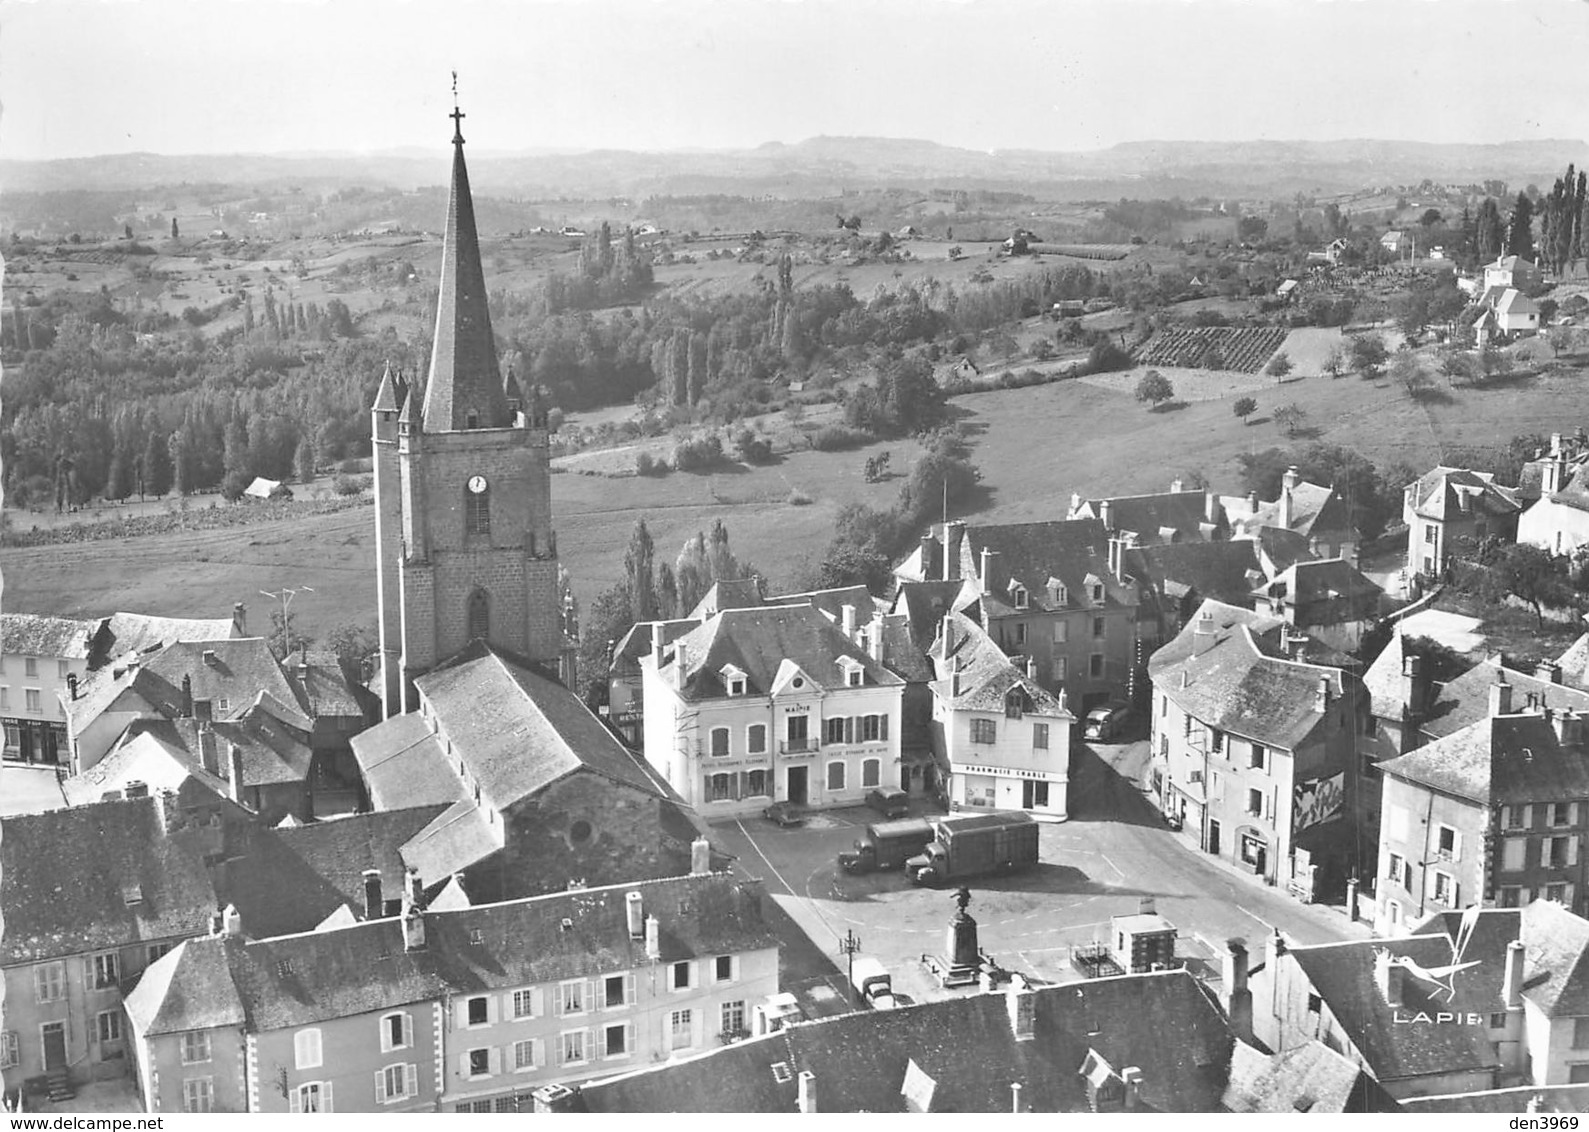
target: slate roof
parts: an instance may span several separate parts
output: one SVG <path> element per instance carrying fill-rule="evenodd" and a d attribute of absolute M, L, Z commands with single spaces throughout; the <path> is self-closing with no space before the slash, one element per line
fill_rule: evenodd
<path fill-rule="evenodd" d="M 444 750 L 424 718 L 416 713 L 395 716 L 353 737 L 349 745 L 359 765 L 374 809 L 399 809 L 440 802 L 450 804 L 463 798 L 466 792 L 456 774 L 447 764 Z"/>
<path fill-rule="evenodd" d="M 790 661 L 820 687 L 835 689 L 845 686 L 840 658 L 848 658 L 862 667 L 864 683 L 874 686 L 901 685 L 905 682 L 843 634 L 842 629 L 812 606 L 797 605 L 723 611 L 674 642 L 664 653 L 663 670 L 669 677 L 682 666 L 683 674 L 681 693 L 685 700 L 722 698 L 728 694 L 722 670 L 730 663 L 746 673 L 747 695 L 769 695 L 782 664 Z"/>
<path fill-rule="evenodd" d="M 1537 899 L 1522 909 L 1482 908 L 1464 953 L 1467 958 L 1481 958 L 1481 964 L 1462 974 L 1464 988 L 1480 999 L 1498 1000 L 1502 992 L 1507 944 L 1520 938 L 1525 944 L 1523 995 L 1550 1017 L 1589 1015 L 1589 921 L 1574 914 L 1557 901 Z M 1434 914 L 1415 928 L 1419 934 L 1439 933 L 1449 939 L 1457 938 L 1462 917 L 1460 911 Z"/>
<path fill-rule="evenodd" d="M 1558 491 L 1549 496 L 1550 501 L 1578 510 L 1589 511 L 1589 470 L 1581 467 L 1573 473 L 1570 480 Z"/>
<path fill-rule="evenodd" d="M 1089 580 L 1094 578 L 1105 585 L 1103 609 L 1137 605 L 1134 588 L 1113 577 L 1108 568 L 1108 533 L 1100 521 L 1089 518 L 1060 521 L 966 527 L 960 546 L 963 577 L 980 576 L 981 551 L 986 548 L 997 552 L 995 576 L 1019 583 L 1027 589 L 1030 608 L 1039 610 L 1102 608 L 1092 603 Z M 982 601 L 990 614 L 1016 614 L 1012 589 L 1006 585 Z M 1063 585 L 1066 599 L 1062 604 L 1051 600 L 1050 578 Z M 1201 493 L 1181 493 L 1177 496 L 1201 500 Z"/>
<path fill-rule="evenodd" d="M 904 615 L 918 649 L 925 651 L 936 637 L 944 616 L 963 607 L 962 595 L 966 590 L 975 591 L 974 584 L 966 580 L 940 581 L 902 582 L 897 586 L 891 608 L 892 613 Z"/>
<path fill-rule="evenodd" d="M 503 809 L 576 770 L 587 769 L 650 794 L 656 793 L 653 780 L 575 693 L 561 684 L 483 644 L 475 644 L 415 682 L 451 746 L 493 804 Z"/>
<path fill-rule="evenodd" d="M 1034 1038 L 1015 1041 L 1005 993 L 979 994 L 906 1006 L 892 1011 L 864 1011 L 793 1024 L 775 1034 L 583 1086 L 579 1101 L 590 1112 L 794 1112 L 801 1072 L 812 1072 L 818 1108 L 822 1112 L 906 1112 L 903 1088 L 910 1065 L 931 1080 L 930 1111 L 1009 1112 L 1012 1082 L 1021 1084 L 1023 1104 L 1033 1111 L 1090 1111 L 1082 1068 L 1092 1050 L 1118 1072 L 1131 1065 L 1140 1068 L 1143 1109 L 1175 1112 L 1218 1111 L 1233 1040 L 1217 1007 L 1186 971 L 1173 971 L 1094 980 L 1034 990 Z"/>
<path fill-rule="evenodd" d="M 199 759 L 190 753 L 172 720 L 135 720 L 103 759 L 81 774 L 63 779 L 62 786 L 70 805 L 81 805 L 100 800 L 109 791 L 124 790 L 129 782 L 143 782 L 153 794 L 162 789 L 179 790 L 191 779 L 218 796 L 230 797 L 229 782 L 225 777 L 206 771 Z"/>
<path fill-rule="evenodd" d="M 1190 595 L 1233 603 L 1250 602 L 1250 594 L 1265 575 L 1258 554 L 1259 544 L 1253 540 L 1239 539 L 1210 542 L 1189 542 L 1130 548 L 1125 551 L 1126 572 L 1168 598 L 1178 601 Z"/>
<path fill-rule="evenodd" d="M 287 670 L 289 682 L 297 694 L 297 702 L 303 705 L 311 718 L 363 718 L 364 712 L 361 703 L 344 676 L 339 663 L 334 656 L 310 654 L 306 663 L 298 663 L 296 658 L 290 658 Z"/>
<path fill-rule="evenodd" d="M 406 869 L 401 847 L 442 812 L 441 805 L 402 810 L 369 812 L 283 828 L 255 830 L 244 857 L 227 862 L 222 896 L 240 912 L 244 932 L 253 939 L 310 931 L 343 906 L 349 908 L 359 920 L 366 916 L 364 872 L 372 869 L 380 872 L 383 902 L 402 899 Z"/>
<path fill-rule="evenodd" d="M 300 733 L 285 726 L 270 713 L 257 706 L 249 706 L 242 715 L 229 721 L 213 722 L 209 728 L 214 737 L 217 771 L 222 778 L 230 778 L 230 747 L 236 746 L 243 759 L 243 786 L 259 786 L 306 782 L 311 774 L 312 752 Z M 204 726 L 190 717 L 170 721 L 190 757 L 202 764 L 201 734 Z"/>
<path fill-rule="evenodd" d="M 1207 493 L 1200 491 L 1181 491 L 1085 500 L 1071 510 L 1072 519 L 1100 520 L 1106 503 L 1110 530 L 1135 532 L 1141 545 L 1174 540 L 1200 540 L 1225 537 L 1229 529 L 1229 522 L 1215 499 L 1217 517 L 1211 524 L 1207 518 Z M 1105 544 L 1101 539 L 1098 544 L 1101 550 Z"/>
<path fill-rule="evenodd" d="M 654 634 L 660 633 L 663 644 L 670 643 L 698 626 L 700 622 L 691 618 L 661 621 L 638 622 L 613 647 L 612 672 L 631 675 L 640 673 L 638 658 L 652 654 Z"/>
<path fill-rule="evenodd" d="M 1495 305 L 1495 310 L 1498 315 L 1516 314 L 1518 315 L 1539 314 L 1539 306 L 1515 288 L 1508 288 Z"/>
<path fill-rule="evenodd" d="M 213 937 L 186 940 L 148 967 L 125 999 L 125 1008 L 134 1028 L 146 1037 L 245 1024 L 245 1008 L 232 979 L 223 939 Z"/>
<path fill-rule="evenodd" d="M 42 658 L 87 660 L 101 626 L 101 622 L 22 613 L 2 613 L 0 617 L 0 652 L 7 656 L 26 656 Z"/>
<path fill-rule="evenodd" d="M 1020 671 L 984 630 L 964 615 L 954 614 L 948 623 L 949 637 L 947 642 L 940 638 L 932 653 L 943 676 L 932 683 L 933 695 L 946 706 L 958 710 L 1004 711 L 1007 697 L 1017 687 L 1023 694 L 1025 712 L 1072 722 L 1075 718 L 1058 699 Z M 950 670 L 958 671 L 959 693 L 954 692 L 955 682 Z"/>
<path fill-rule="evenodd" d="M 1383 589 L 1342 558 L 1334 558 L 1294 564 L 1257 589 L 1259 593 L 1298 608 L 1304 623 L 1322 623 L 1307 614 L 1312 613 L 1339 621 L 1342 613 L 1352 620 L 1372 618 L 1377 615 Z"/>
<path fill-rule="evenodd" d="M 1275 1054 L 1265 1054 L 1239 1040 L 1233 1047 L 1229 1080 L 1223 1099 L 1224 1108 L 1237 1113 L 1338 1113 L 1395 1110 L 1395 1102 L 1354 1062 L 1314 1039 Z"/>
<path fill-rule="evenodd" d="M 1272 653 L 1273 643 L 1258 636 L 1284 625 L 1283 621 L 1207 600 L 1184 630 L 1149 659 L 1149 673 L 1156 690 L 1204 724 L 1285 750 L 1295 750 L 1327 716 L 1314 709 L 1321 682 L 1328 683 L 1331 702 L 1337 702 L 1352 685 L 1341 668 L 1282 659 Z M 1202 636 L 1197 632 L 1204 610 L 1211 614 L 1212 633 Z"/>
<path fill-rule="evenodd" d="M 1414 514 L 1423 518 L 1442 519 L 1455 518 L 1481 510 L 1489 515 L 1503 516 L 1516 513 L 1521 508 L 1510 489 L 1495 483 L 1493 474 L 1443 466 L 1438 466 L 1422 476 L 1407 489 L 1411 494 Z"/>
<path fill-rule="evenodd" d="M 1372 714 L 1377 718 L 1399 721 L 1404 720 L 1407 706 L 1405 695 L 1404 663 L 1407 655 L 1402 634 L 1395 630 L 1386 646 L 1364 674 L 1363 681 L 1370 698 Z"/>
<path fill-rule="evenodd" d="M 1411 977 L 1404 978 L 1401 1005 L 1392 1006 L 1376 986 L 1374 970 L 1376 951 L 1407 957 L 1426 969 L 1452 963 L 1451 939 L 1438 933 L 1421 935 L 1307 947 L 1291 947 L 1286 954 L 1295 961 L 1377 1080 L 1387 1084 L 1400 1079 L 1496 1068 L 1500 1065 L 1483 1027 L 1446 1025 L 1397 1025 L 1392 1019 L 1398 1009 L 1405 1017 L 1420 1011 L 1491 1012 L 1498 1005 L 1459 978 L 1455 981 L 1456 996 L 1448 1003 L 1444 992 Z"/>
<path fill-rule="evenodd" d="M 809 605 L 824 613 L 831 620 L 842 625 L 842 610 L 845 605 L 852 605 L 856 611 L 856 622 L 858 627 L 867 624 L 883 604 L 873 597 L 866 586 L 854 586 L 779 595 L 768 598 L 765 604 L 774 605 Z"/>
<path fill-rule="evenodd" d="M 1539 705 L 1559 709 L 1572 708 L 1580 712 L 1589 712 L 1589 692 L 1541 679 L 1531 674 L 1503 667 L 1492 660 L 1476 665 L 1460 676 L 1446 683 L 1433 696 L 1419 731 L 1432 738 L 1440 738 L 1460 730 L 1489 715 L 1490 690 L 1502 673 L 1512 688 L 1512 706 L 1514 711 L 1522 711 L 1533 696 Z"/>
<path fill-rule="evenodd" d="M 1581 688 L 1589 687 L 1589 633 L 1585 633 L 1557 658 L 1556 662 L 1560 667 L 1562 679 Z"/>
<path fill-rule="evenodd" d="M 168 835 L 162 829 L 157 797 L 113 801 L 4 819 L 0 827 L 0 905 L 5 910 L 5 933 L 0 939 L 0 964 L 28 962 L 132 944 L 168 940 L 205 931 L 217 902 L 203 859 L 202 839 L 183 833 Z M 128 894 L 136 892 L 140 898 L 128 904 Z"/>
<path fill-rule="evenodd" d="M 1589 1111 L 1589 1085 L 1567 1085 L 1535 1086 L 1531 1085 L 1459 1094 L 1407 1097 L 1399 1102 L 1401 1111 L 1412 1113 L 1470 1113 L 1474 1114 L 1577 1113 Z"/>
<path fill-rule="evenodd" d="M 755 607 L 766 603 L 763 598 L 761 580 L 757 578 L 716 580 L 688 615 L 688 619 L 697 622 L 703 621 L 721 610 L 728 609 Z"/>

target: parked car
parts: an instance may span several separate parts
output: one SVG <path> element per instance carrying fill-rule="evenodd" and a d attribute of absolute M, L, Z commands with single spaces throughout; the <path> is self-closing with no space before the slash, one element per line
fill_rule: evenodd
<path fill-rule="evenodd" d="M 1117 737 L 1124 729 L 1129 718 L 1129 709 L 1123 705 L 1108 705 L 1091 710 L 1086 717 L 1084 737 L 1089 740 L 1108 741 Z"/>
<path fill-rule="evenodd" d="M 878 787 L 870 790 L 866 796 L 866 805 L 880 813 L 886 818 L 893 819 L 906 817 L 908 813 L 908 795 L 902 789 Z"/>
<path fill-rule="evenodd" d="M 801 808 L 792 802 L 780 801 L 771 804 L 763 810 L 764 817 L 781 827 L 793 827 L 803 825 L 806 819 L 805 814 Z"/>

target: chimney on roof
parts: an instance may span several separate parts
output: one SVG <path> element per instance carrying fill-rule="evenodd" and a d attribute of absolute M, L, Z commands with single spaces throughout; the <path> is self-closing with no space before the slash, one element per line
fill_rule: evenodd
<path fill-rule="evenodd" d="M 1022 976 L 1016 975 L 1012 979 L 1005 995 L 1007 1012 L 1014 1040 L 1019 1043 L 1033 1040 L 1035 1036 L 1035 1013 L 1036 995 Z"/>
<path fill-rule="evenodd" d="M 217 738 L 209 724 L 207 714 L 201 716 L 197 734 L 201 764 L 204 770 L 213 775 L 219 775 L 220 771 L 218 761 Z M 198 701 L 202 705 L 207 705 L 209 701 Z"/>
<path fill-rule="evenodd" d="M 920 537 L 920 550 L 921 576 L 922 580 L 930 580 L 939 575 L 941 571 L 936 560 L 936 554 L 939 544 L 937 539 L 930 529 Z"/>
<path fill-rule="evenodd" d="M 1283 476 L 1282 483 L 1283 489 L 1288 491 L 1296 488 L 1300 482 L 1299 468 L 1295 465 L 1290 465 Z"/>
<path fill-rule="evenodd" d="M 1076 512 L 1081 508 L 1083 502 L 1078 492 L 1073 492 L 1071 497 L 1070 508 L 1067 518 L 1074 517 Z"/>
<path fill-rule="evenodd" d="M 1113 529 L 1112 524 L 1112 505 L 1110 499 L 1099 500 L 1098 509 L 1098 518 L 1105 531 L 1109 531 Z"/>
<path fill-rule="evenodd" d="M 70 673 L 67 677 L 67 684 L 69 699 L 75 702 L 79 697 L 79 676 L 75 673 Z"/>
<path fill-rule="evenodd" d="M 221 935 L 225 938 L 240 938 L 242 934 L 241 919 L 240 914 L 235 905 L 227 904 L 221 914 Z"/>
<path fill-rule="evenodd" d="M 1292 492 L 1291 487 L 1284 487 L 1281 492 L 1278 503 L 1278 514 L 1277 518 L 1278 524 L 1281 528 L 1290 529 L 1294 515 Z"/>
<path fill-rule="evenodd" d="M 181 718 L 192 718 L 194 710 L 191 675 L 184 674 L 181 684 Z"/>
<path fill-rule="evenodd" d="M 653 962 L 660 960 L 659 922 L 655 914 L 645 916 L 644 933 L 646 957 Z"/>
<path fill-rule="evenodd" d="M 1120 1074 L 1124 1089 L 1124 1107 L 1126 1111 L 1136 1111 L 1141 1105 L 1140 1091 L 1142 1080 L 1142 1070 L 1135 1066 L 1127 1066 Z"/>
<path fill-rule="evenodd" d="M 404 948 L 407 953 L 426 949 L 426 930 L 423 912 L 416 906 L 410 905 L 403 914 Z"/>
<path fill-rule="evenodd" d="M 1225 1010 L 1233 1033 L 1238 1039 L 1250 1042 L 1253 1037 L 1253 1003 L 1249 983 L 1249 957 L 1244 941 L 1237 939 L 1230 939 L 1222 959 L 1222 986 Z"/>
<path fill-rule="evenodd" d="M 1107 560 L 1108 573 L 1117 581 L 1123 581 L 1123 558 L 1124 540 L 1116 534 L 1111 534 L 1108 539 Z"/>
<path fill-rule="evenodd" d="M 561 1084 L 551 1084 L 535 1089 L 532 1094 L 535 1114 L 573 1112 L 575 1101 L 578 1095 L 573 1089 Z"/>
<path fill-rule="evenodd" d="M 1509 1010 L 1521 1009 L 1525 966 L 1525 944 L 1519 939 L 1508 943 L 1506 953 L 1502 992 L 1503 1005 Z"/>
<path fill-rule="evenodd" d="M 1193 658 L 1199 655 L 1214 644 L 1216 629 L 1213 614 L 1211 610 L 1204 608 L 1199 615 L 1194 625 L 1192 651 Z"/>
<path fill-rule="evenodd" d="M 1247 507 L 1249 516 L 1256 516 L 1259 504 L 1258 497 L 1256 491 L 1251 491 L 1247 498 Z"/>
<path fill-rule="evenodd" d="M 1552 722 L 1559 743 L 1566 747 L 1577 747 L 1583 745 L 1584 717 L 1569 706 L 1557 712 Z"/>
<path fill-rule="evenodd" d="M 1170 481 L 1170 493 L 1181 493 L 1184 489 L 1184 484 L 1182 478 L 1177 478 Z"/>
<path fill-rule="evenodd" d="M 1536 664 L 1534 674 L 1535 678 L 1546 683 L 1561 684 L 1561 668 L 1559 664 L 1550 660 L 1541 660 Z"/>
<path fill-rule="evenodd" d="M 1015 1114 L 1021 1113 L 1025 1111 L 1022 1095 L 1022 1085 L 1018 1082 L 1011 1082 L 1011 1112 Z"/>
<path fill-rule="evenodd" d="M 1329 677 L 1325 676 L 1320 678 L 1315 696 L 1314 709 L 1317 713 L 1326 713 L 1331 701 L 1331 689 Z"/>
<path fill-rule="evenodd" d="M 203 725 L 209 724 L 213 718 L 212 701 L 208 698 L 199 698 L 192 702 L 193 717 Z"/>
<path fill-rule="evenodd" d="M 1493 716 L 1512 714 L 1512 687 L 1506 680 L 1503 672 L 1498 672 L 1496 682 L 1489 688 L 1489 716 Z"/>
<path fill-rule="evenodd" d="M 140 780 L 132 780 L 125 783 L 124 794 L 127 799 L 145 798 L 149 796 L 148 784 Z"/>
<path fill-rule="evenodd" d="M 376 869 L 368 869 L 363 872 L 365 915 L 366 920 L 374 920 L 380 918 L 384 911 L 384 903 L 382 897 L 382 883 L 380 871 Z"/>
<path fill-rule="evenodd" d="M 209 667 L 218 667 L 218 661 L 217 655 L 214 649 L 204 649 L 201 653 L 201 657 L 204 664 Z"/>
<path fill-rule="evenodd" d="M 162 831 L 168 834 L 179 830 L 183 823 L 176 790 L 163 788 L 157 793 L 158 813 Z"/>
<path fill-rule="evenodd" d="M 240 638 L 247 637 L 246 605 L 242 602 L 236 602 L 233 607 L 232 622 L 234 636 Z"/>
<path fill-rule="evenodd" d="M 857 616 L 856 606 L 846 602 L 841 608 L 841 628 L 846 638 L 853 642 L 855 640 Z"/>
<path fill-rule="evenodd" d="M 1210 490 L 1205 492 L 1205 502 L 1204 513 L 1205 521 L 1211 524 L 1217 524 L 1219 520 L 1221 507 L 1218 497 L 1214 491 Z"/>
<path fill-rule="evenodd" d="M 1404 707 L 1404 716 L 1410 721 L 1418 721 L 1422 716 L 1427 686 L 1423 678 L 1423 658 L 1415 655 L 1403 655 L 1402 696 Z"/>
<path fill-rule="evenodd" d="M 632 940 L 642 940 L 645 935 L 645 923 L 643 909 L 643 894 L 639 891 L 630 891 L 626 896 L 626 917 L 628 934 Z"/>
<path fill-rule="evenodd" d="M 699 836 L 691 842 L 691 876 L 700 876 L 707 875 L 711 873 L 710 857 L 710 844 L 706 836 Z"/>
<path fill-rule="evenodd" d="M 942 567 L 942 580 L 957 580 L 960 574 L 960 553 L 966 525 L 960 521 L 943 523 L 943 543 L 944 553 Z"/>
<path fill-rule="evenodd" d="M 232 800 L 240 805 L 243 801 L 244 779 L 242 749 L 236 742 L 228 742 L 228 779 L 229 793 Z"/>
<path fill-rule="evenodd" d="M 885 624 L 884 617 L 880 610 L 873 614 L 868 637 L 868 648 L 869 654 L 874 661 L 880 664 L 885 661 L 885 649 L 884 634 Z"/>
<path fill-rule="evenodd" d="M 808 1070 L 800 1072 L 798 1079 L 798 1087 L 797 1104 L 799 1112 L 809 1114 L 819 1112 L 817 1097 L 815 1090 L 815 1074 Z"/>
<path fill-rule="evenodd" d="M 998 552 L 985 546 L 981 549 L 980 560 L 980 585 L 983 595 L 990 595 L 997 592 L 996 563 Z"/>
<path fill-rule="evenodd" d="M 1393 1006 L 1400 1006 L 1403 1002 L 1403 982 L 1406 970 L 1398 963 L 1392 962 L 1392 956 L 1387 950 L 1381 949 L 1375 953 L 1374 976 L 1377 989 L 1387 1004 Z"/>
<path fill-rule="evenodd" d="M 301 685 L 305 684 L 308 678 L 309 672 L 309 665 L 307 657 L 307 645 L 306 643 L 301 646 L 299 654 L 299 659 L 296 667 L 297 675 Z"/>

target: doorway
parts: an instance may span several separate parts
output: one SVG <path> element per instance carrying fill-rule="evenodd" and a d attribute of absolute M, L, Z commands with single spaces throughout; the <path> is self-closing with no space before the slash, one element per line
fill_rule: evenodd
<path fill-rule="evenodd" d="M 807 804 L 808 797 L 808 774 L 809 768 L 804 766 L 788 767 L 787 774 L 787 801 L 799 805 Z"/>
<path fill-rule="evenodd" d="M 1212 855 L 1218 856 L 1220 852 L 1220 826 L 1217 820 L 1210 819 L 1208 823 L 1208 852 Z"/>
<path fill-rule="evenodd" d="M 67 1063 L 67 1055 L 65 1025 L 62 1021 L 42 1024 L 41 1030 L 43 1053 L 43 1064 L 46 1072 L 65 1067 Z"/>

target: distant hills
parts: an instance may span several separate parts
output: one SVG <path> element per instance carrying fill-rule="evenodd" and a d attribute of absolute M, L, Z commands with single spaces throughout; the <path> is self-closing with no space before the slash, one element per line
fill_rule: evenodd
<path fill-rule="evenodd" d="M 1544 187 L 1570 163 L 1589 162 L 1589 148 L 1583 140 L 1551 139 L 1483 145 L 1370 140 L 1203 142 L 1139 141 L 1083 153 L 1017 149 L 983 152 L 915 139 L 822 136 L 791 144 L 772 142 L 751 149 L 644 152 L 620 150 L 506 153 L 478 147 L 470 150 L 471 178 L 477 191 L 535 198 L 721 194 L 809 198 L 867 189 L 997 189 L 1025 192 L 1044 199 L 1111 199 L 1121 196 L 1270 196 L 1295 192 L 1331 193 L 1378 185 L 1415 184 L 1426 179 L 1456 184 L 1500 178 L 1519 188 L 1532 181 Z M 371 154 L 328 153 L 171 156 L 141 153 L 36 162 L 0 160 L 0 191 L 131 190 L 183 184 L 325 187 L 351 185 L 408 189 L 445 183 L 448 151 L 407 148 Z"/>

